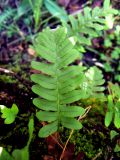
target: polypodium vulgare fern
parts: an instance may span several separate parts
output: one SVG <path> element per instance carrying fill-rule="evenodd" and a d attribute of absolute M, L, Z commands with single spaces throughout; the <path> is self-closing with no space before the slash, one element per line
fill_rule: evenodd
<path fill-rule="evenodd" d="M 75 102 L 84 97 L 82 90 L 80 90 L 79 84 L 82 83 L 84 75 L 83 70 L 81 66 L 77 66 L 69 65 L 70 64 L 79 57 L 79 54 L 67 36 L 63 27 L 61 27 L 53 31 L 47 28 L 36 37 L 33 46 L 38 55 L 43 58 L 43 62 L 39 62 L 33 61 L 32 63 L 32 67 L 40 72 L 40 74 L 32 74 L 31 78 L 36 84 L 32 86 L 32 91 L 40 97 L 34 99 L 33 102 L 36 107 L 40 109 L 36 114 L 37 118 L 41 121 L 45 121 L 49 123 L 43 127 L 39 132 L 39 137 L 46 137 L 58 130 L 60 125 L 72 129 L 82 129 L 82 124 L 74 118 L 83 115 L 85 111 L 83 107 L 71 105 L 71 103 Z"/>
<path fill-rule="evenodd" d="M 101 31 L 103 31 L 107 29 L 111 29 L 113 27 L 112 24 L 112 17 L 109 16 L 114 15 L 115 15 L 119 12 L 118 11 L 112 8 L 111 8 L 110 4 L 110 0 L 104 0 L 103 6 L 102 8 L 98 7 L 93 8 L 87 7 L 84 8 L 83 12 L 81 12 L 75 15 L 70 15 L 69 18 L 69 23 L 65 22 L 63 22 L 63 24 L 67 29 L 69 35 L 74 37 L 76 41 L 80 44 L 85 45 L 91 45 L 91 42 L 92 38 L 98 37 L 101 35 Z"/>

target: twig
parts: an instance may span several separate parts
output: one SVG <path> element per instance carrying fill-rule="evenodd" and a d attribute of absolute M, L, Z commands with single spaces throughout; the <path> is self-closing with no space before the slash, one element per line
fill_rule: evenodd
<path fill-rule="evenodd" d="M 0 68 L 0 72 L 2 72 L 10 74 L 14 74 L 14 72 L 10 70 L 2 68 Z"/>
<path fill-rule="evenodd" d="M 53 136 L 51 134 L 52 139 L 63 149 L 62 143 L 61 145 L 58 140 Z"/>
<path fill-rule="evenodd" d="M 101 150 L 92 160 L 96 160 L 97 158 L 101 156 L 102 152 Z"/>
<path fill-rule="evenodd" d="M 93 106 L 90 106 L 85 109 L 86 110 L 84 114 L 78 118 L 79 121 L 86 117 L 92 107 Z"/>
<path fill-rule="evenodd" d="M 74 129 L 72 129 L 68 138 L 66 142 L 62 152 L 59 160 L 62 160 L 63 156 L 69 141 L 72 135 L 73 135 Z M 92 107 L 90 106 L 85 109 L 86 110 L 84 114 L 78 118 L 78 122 L 79 121 L 86 117 L 86 116 Z"/>

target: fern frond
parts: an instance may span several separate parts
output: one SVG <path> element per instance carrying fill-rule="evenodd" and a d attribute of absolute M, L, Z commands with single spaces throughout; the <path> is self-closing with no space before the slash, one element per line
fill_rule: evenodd
<path fill-rule="evenodd" d="M 32 61 L 32 67 L 37 70 L 43 72 L 40 74 L 32 74 L 31 79 L 37 84 L 32 86 L 32 91 L 38 95 L 39 97 L 33 100 L 34 105 L 42 111 L 37 111 L 37 118 L 41 121 L 47 121 L 49 124 L 40 129 L 39 136 L 42 137 L 46 137 L 58 130 L 60 125 L 68 128 L 75 129 L 80 129 L 83 125 L 74 118 L 81 115 L 86 111 L 82 107 L 76 106 L 70 106 L 70 104 L 84 97 L 83 92 L 79 88 L 79 84 L 83 82 L 84 75 L 82 67 L 78 66 L 71 66 L 70 64 L 79 57 L 79 53 L 75 50 L 73 45 L 67 36 L 63 27 L 61 27 L 54 31 L 54 32 L 49 29 L 45 30 L 36 37 L 34 44 L 34 48 L 38 55 L 44 59 L 44 62 L 38 62 Z"/>
<path fill-rule="evenodd" d="M 85 77 L 86 76 L 82 85 L 81 86 L 84 93 L 85 91 L 86 97 L 87 98 L 103 98 L 104 96 L 104 94 L 102 93 L 104 90 L 105 89 L 102 85 L 104 84 L 105 80 L 104 81 L 103 76 L 101 70 L 96 67 L 92 67 L 85 73 Z"/>
<path fill-rule="evenodd" d="M 69 23 L 65 22 L 63 22 L 63 26 L 66 27 L 69 35 L 75 37 L 75 38 L 79 44 L 87 45 L 91 45 L 91 39 L 96 37 L 100 36 L 100 31 L 102 31 L 110 28 L 107 28 L 106 23 L 106 18 L 111 14 L 117 14 L 117 10 L 111 8 L 109 2 L 107 6 L 106 4 L 106 0 L 103 8 L 96 7 L 93 9 L 92 9 L 89 7 L 85 7 L 83 11 L 85 13 L 83 14 L 82 12 L 76 15 L 76 18 L 74 15 L 70 15 L 69 18 Z"/>
<path fill-rule="evenodd" d="M 6 24 L 6 22 L 14 16 L 14 9 L 8 8 L 6 9 L 5 9 L 3 13 L 0 14 L 0 31 L 4 29 L 4 27 Z"/>

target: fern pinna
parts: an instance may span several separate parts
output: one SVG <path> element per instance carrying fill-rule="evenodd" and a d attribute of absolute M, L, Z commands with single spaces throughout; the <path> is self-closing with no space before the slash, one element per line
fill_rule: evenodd
<path fill-rule="evenodd" d="M 39 62 L 33 61 L 31 66 L 42 74 L 32 74 L 31 78 L 36 84 L 32 86 L 32 91 L 40 97 L 34 99 L 33 104 L 41 110 L 36 113 L 37 118 L 41 121 L 45 121 L 49 123 L 43 127 L 39 132 L 39 137 L 46 137 L 50 135 L 58 130 L 60 125 L 72 129 L 82 129 L 82 124 L 74 118 L 83 115 L 85 111 L 83 107 L 71 105 L 70 104 L 84 97 L 82 90 L 80 90 L 79 84 L 82 83 L 84 75 L 81 66 L 68 65 L 70 64 L 79 57 L 79 54 L 67 36 L 64 28 L 61 27 L 53 31 L 47 28 L 41 33 L 37 36 L 34 42 L 34 48 L 36 52 L 39 56 L 43 58 L 43 62 Z"/>

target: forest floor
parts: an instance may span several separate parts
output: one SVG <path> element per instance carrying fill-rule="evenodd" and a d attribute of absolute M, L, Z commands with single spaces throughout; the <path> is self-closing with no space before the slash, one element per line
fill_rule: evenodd
<path fill-rule="evenodd" d="M 0 118 L 0 146 L 6 148 L 10 153 L 16 148 L 22 148 L 26 145 L 28 138 L 28 133 L 27 126 L 29 118 L 32 113 L 35 115 L 36 109 L 32 103 L 32 100 L 35 96 L 31 91 L 32 82 L 30 80 L 30 75 L 34 72 L 31 68 L 31 60 L 36 58 L 34 51 L 30 49 L 31 40 L 27 40 L 22 37 L 23 32 L 27 32 L 24 34 L 27 34 L 28 30 L 24 24 L 22 19 L 19 20 L 19 26 L 21 26 L 21 32 L 14 34 L 9 38 L 6 30 L 2 30 L 0 40 L 0 98 L 0 104 L 3 104 L 9 107 L 11 107 L 14 102 L 19 108 L 19 113 L 20 117 L 17 117 L 15 123 L 8 125 L 4 125 L 4 120 Z M 103 117 L 105 111 L 100 108 L 103 104 L 97 102 L 99 106 L 95 106 L 94 110 L 89 113 L 87 117 L 83 122 L 83 128 L 79 131 L 75 131 L 66 150 L 64 154 L 64 160 L 120 160 L 120 152 L 115 152 L 116 143 L 120 143 L 120 134 L 111 140 L 110 135 L 110 131 L 114 130 L 119 133 L 120 130 L 115 128 L 112 124 L 108 129 L 104 125 L 104 115 Z M 45 139 L 37 137 L 39 129 L 42 125 L 35 117 L 35 128 L 33 138 L 30 147 L 30 160 L 58 160 L 62 151 L 62 147 L 61 147 L 56 139 L 56 134 Z M 67 0 L 65 1 L 59 0 L 59 4 L 65 7 L 69 13 L 73 13 L 77 10 L 82 8 L 82 5 L 84 5 L 83 1 L 73 1 Z M 91 66 L 95 65 L 94 59 L 98 59 L 101 57 L 95 53 L 96 52 L 88 51 L 84 54 L 84 57 L 82 61 L 83 65 L 87 65 Z M 106 51 L 102 44 L 103 39 L 99 38 L 94 40 L 93 44 L 98 51 Z M 70 131 L 66 129 L 62 130 L 62 128 L 60 133 L 61 137 L 62 145 L 64 145 L 70 133 Z M 103 70 L 104 77 L 106 81 L 110 80 L 113 82 L 117 82 L 114 77 L 115 72 L 107 72 Z M 14 0 L 5 1 L 9 7 L 15 8 L 16 4 Z M 101 0 L 94 2 L 93 6 L 102 4 Z M 117 60 L 113 65 L 115 71 L 118 66 Z M 4 10 L 4 6 L 1 2 L 0 7 L 0 11 Z M 94 100 L 92 100 L 94 107 Z M 101 65 L 102 61 L 99 62 Z M 89 100 L 87 103 L 89 104 Z"/>

